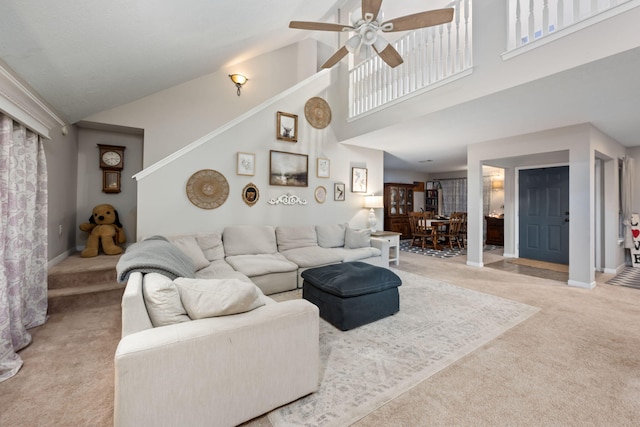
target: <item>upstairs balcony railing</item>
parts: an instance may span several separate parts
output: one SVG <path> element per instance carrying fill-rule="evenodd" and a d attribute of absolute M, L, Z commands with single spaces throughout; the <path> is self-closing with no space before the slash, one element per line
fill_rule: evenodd
<path fill-rule="evenodd" d="M 511 51 L 561 32 L 568 33 L 571 29 L 576 30 L 622 12 L 631 7 L 635 0 L 508 0 L 509 15 L 507 51 Z"/>
<path fill-rule="evenodd" d="M 392 43 L 405 61 L 399 67 L 391 68 L 375 54 L 352 67 L 349 73 L 350 99 L 349 119 L 355 118 L 408 96 L 420 93 L 467 74 L 472 69 L 472 25 L 471 0 L 455 0 L 444 7 L 451 7 L 455 9 L 454 17 L 451 23 L 413 31 Z"/>

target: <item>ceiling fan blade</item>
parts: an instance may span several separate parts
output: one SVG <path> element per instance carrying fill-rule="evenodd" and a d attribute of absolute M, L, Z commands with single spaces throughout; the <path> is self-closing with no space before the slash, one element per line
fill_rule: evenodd
<path fill-rule="evenodd" d="M 348 25 L 332 23 L 317 22 L 295 21 L 291 21 L 288 28 L 302 29 L 306 30 L 327 31 L 349 31 L 353 30 L 353 27 Z"/>
<path fill-rule="evenodd" d="M 364 19 L 367 19 L 367 14 L 371 14 L 371 20 L 373 20 L 377 17 L 381 7 L 382 0 L 362 0 L 362 15 Z"/>
<path fill-rule="evenodd" d="M 374 44 L 374 49 L 385 63 L 387 63 L 392 69 L 399 65 L 403 63 L 403 59 L 395 48 L 391 44 L 387 43 L 385 47 L 381 49 Z"/>
<path fill-rule="evenodd" d="M 329 58 L 322 66 L 322 68 L 330 68 L 332 67 L 339 62 L 342 58 L 348 54 L 348 49 L 344 46 L 340 49 Z"/>
<path fill-rule="evenodd" d="M 451 22 L 453 18 L 454 10 L 453 8 L 447 8 L 445 9 L 440 9 L 418 13 L 397 18 L 384 22 L 381 26 L 382 31 L 387 32 L 391 32 L 412 30 L 441 24 Z"/>

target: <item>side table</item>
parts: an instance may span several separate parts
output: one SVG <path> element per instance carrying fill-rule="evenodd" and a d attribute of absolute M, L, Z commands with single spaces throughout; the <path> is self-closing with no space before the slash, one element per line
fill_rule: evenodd
<path fill-rule="evenodd" d="M 395 265 L 399 265 L 400 247 L 400 237 L 402 233 L 389 231 L 383 231 L 381 230 L 370 233 L 372 237 L 380 238 L 389 242 L 391 251 L 389 258 L 389 262 L 392 263 L 392 261 Z"/>

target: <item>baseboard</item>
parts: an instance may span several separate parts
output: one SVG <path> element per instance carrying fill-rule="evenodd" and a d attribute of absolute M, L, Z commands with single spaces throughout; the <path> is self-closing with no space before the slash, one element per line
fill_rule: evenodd
<path fill-rule="evenodd" d="M 61 262 L 65 259 L 69 257 L 74 252 L 71 248 L 65 252 L 59 255 L 51 260 L 49 260 L 47 264 L 47 268 L 49 269 Z"/>
<path fill-rule="evenodd" d="M 570 286 L 577 287 L 585 289 L 594 289 L 596 286 L 596 282 L 594 281 L 590 283 L 585 282 L 581 282 L 573 280 L 568 280 L 567 284 Z"/>
<path fill-rule="evenodd" d="M 627 266 L 626 264 L 623 264 L 613 269 L 609 268 L 605 268 L 603 269 L 603 273 L 608 274 L 614 274 L 616 275 L 622 272 Z"/>
<path fill-rule="evenodd" d="M 480 262 L 481 263 L 471 262 L 473 261 L 468 261 L 467 260 L 466 265 L 474 267 L 484 267 L 484 263 Z"/>
<path fill-rule="evenodd" d="M 515 254 L 503 252 L 503 255 L 502 256 L 506 258 L 517 258 L 519 257 Z"/>

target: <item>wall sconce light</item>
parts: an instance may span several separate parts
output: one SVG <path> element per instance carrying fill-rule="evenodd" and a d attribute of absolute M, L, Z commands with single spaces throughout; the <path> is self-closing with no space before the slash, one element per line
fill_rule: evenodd
<path fill-rule="evenodd" d="M 491 183 L 491 187 L 493 191 L 500 191 L 504 189 L 504 180 L 499 178 L 493 179 L 492 177 Z"/>
<path fill-rule="evenodd" d="M 248 81 L 247 77 L 241 74 L 230 74 L 229 76 L 233 83 L 236 85 L 237 89 L 237 95 L 240 96 L 241 94 L 241 87 Z"/>
<path fill-rule="evenodd" d="M 375 232 L 377 228 L 375 228 L 377 221 L 374 210 L 375 209 L 383 208 L 384 206 L 383 196 L 368 195 L 364 197 L 364 208 L 370 209 L 369 213 L 368 222 L 369 227 L 371 232 Z"/>

